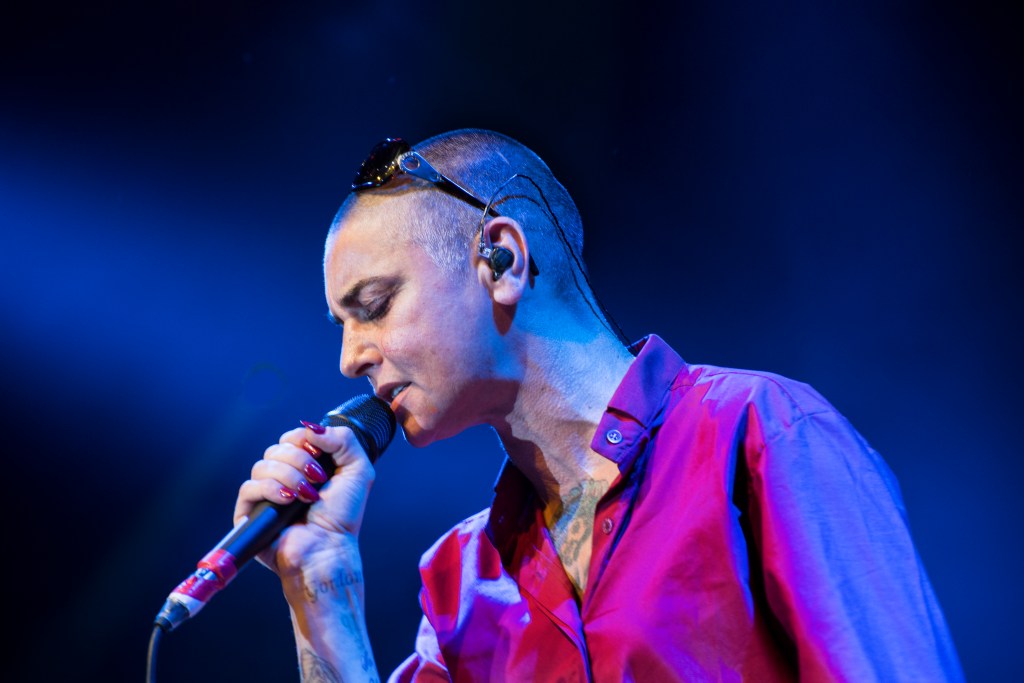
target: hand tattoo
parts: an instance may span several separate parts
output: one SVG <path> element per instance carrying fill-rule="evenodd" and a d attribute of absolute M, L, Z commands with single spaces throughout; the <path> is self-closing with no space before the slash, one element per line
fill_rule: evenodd
<path fill-rule="evenodd" d="M 361 571 L 357 571 L 351 572 L 343 571 L 336 576 L 326 580 L 322 580 L 313 584 L 308 584 L 304 587 L 307 600 L 312 603 L 317 602 L 319 596 L 330 593 L 336 594 L 342 590 L 355 585 L 363 584 L 363 579 Z"/>

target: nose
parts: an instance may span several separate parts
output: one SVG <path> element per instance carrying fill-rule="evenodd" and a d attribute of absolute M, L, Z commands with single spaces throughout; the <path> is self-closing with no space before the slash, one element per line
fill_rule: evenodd
<path fill-rule="evenodd" d="M 354 320 L 344 326 L 340 364 L 340 370 L 345 377 L 354 378 L 370 375 L 373 369 L 381 364 L 382 358 L 377 345 L 371 335 L 365 330 L 358 329 L 362 327 Z"/>

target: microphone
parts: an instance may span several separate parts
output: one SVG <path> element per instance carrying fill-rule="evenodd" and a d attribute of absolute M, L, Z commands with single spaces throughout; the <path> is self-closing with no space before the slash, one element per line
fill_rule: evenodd
<path fill-rule="evenodd" d="M 255 506 L 245 522 L 230 531 L 226 537 L 201 559 L 195 572 L 172 591 L 154 621 L 164 632 L 169 632 L 199 612 L 213 596 L 230 583 L 247 562 L 276 539 L 282 530 L 304 516 L 310 505 L 297 500 L 289 504 L 277 504 L 264 500 Z M 325 415 L 319 424 L 326 426 L 347 426 L 352 430 L 373 464 L 391 442 L 396 430 L 396 418 L 387 403 L 373 395 L 365 394 L 350 399 Z M 324 454 L 316 461 L 328 472 L 333 472 L 336 467 L 330 454 Z"/>

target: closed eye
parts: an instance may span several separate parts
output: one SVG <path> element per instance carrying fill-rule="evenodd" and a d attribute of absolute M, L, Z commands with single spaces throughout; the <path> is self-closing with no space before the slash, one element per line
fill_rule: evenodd
<path fill-rule="evenodd" d="M 391 308 L 392 297 L 389 293 L 388 295 L 375 298 L 363 306 L 363 312 L 362 319 L 368 321 L 378 320 L 384 317 Z"/>
<path fill-rule="evenodd" d="M 359 281 L 349 289 L 347 293 L 338 300 L 338 304 L 346 313 L 350 313 L 358 322 L 369 322 L 382 319 L 390 310 L 394 297 L 401 289 L 404 283 L 404 278 L 394 276 L 388 277 L 378 276 Z M 327 315 L 330 321 L 337 326 L 343 327 L 343 321 L 331 312 Z"/>

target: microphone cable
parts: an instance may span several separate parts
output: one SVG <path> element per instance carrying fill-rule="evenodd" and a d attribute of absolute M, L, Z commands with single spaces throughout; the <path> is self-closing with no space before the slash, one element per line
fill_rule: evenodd
<path fill-rule="evenodd" d="M 255 506 L 248 520 L 234 529 L 209 553 L 198 563 L 196 571 L 173 591 L 155 619 L 147 650 L 146 683 L 155 683 L 158 647 L 163 634 L 172 630 L 197 613 L 246 566 L 248 561 L 275 539 L 285 527 L 303 518 L 310 505 L 296 500 L 289 504 L 274 504 L 264 500 Z M 373 464 L 390 443 L 397 429 L 397 419 L 387 403 L 371 394 L 364 394 L 350 399 L 326 414 L 320 422 L 324 427 L 345 426 L 351 429 Z M 317 460 L 324 470 L 333 472 L 334 463 L 331 455 L 325 453 Z"/>
<path fill-rule="evenodd" d="M 163 627 L 155 623 L 150 638 L 147 650 L 146 673 L 145 683 L 156 683 L 156 666 L 157 652 L 160 640 L 163 633 Z"/>

